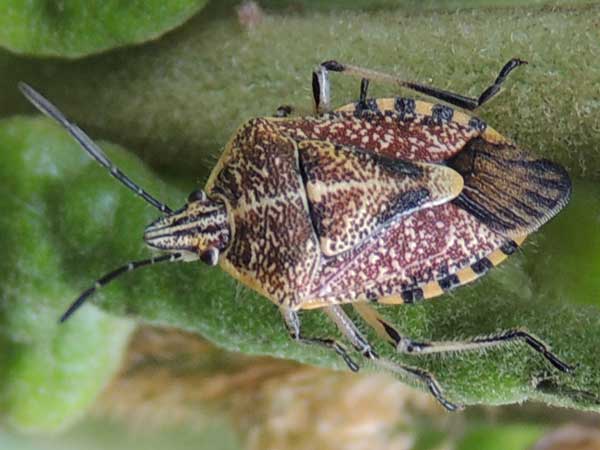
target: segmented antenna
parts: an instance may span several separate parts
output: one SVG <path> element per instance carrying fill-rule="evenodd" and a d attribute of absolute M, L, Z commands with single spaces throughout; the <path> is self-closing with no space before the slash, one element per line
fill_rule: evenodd
<path fill-rule="evenodd" d="M 97 144 L 95 144 L 89 136 L 76 125 L 72 123 L 51 103 L 39 93 L 31 87 L 25 83 L 21 82 L 18 86 L 25 97 L 39 110 L 56 121 L 66 129 L 88 154 L 104 167 L 109 170 L 110 174 L 128 188 L 147 202 L 165 214 L 172 213 L 172 210 L 166 205 L 160 202 L 135 183 L 115 166 L 108 158 Z"/>
<path fill-rule="evenodd" d="M 133 261 L 110 272 L 101 277 L 89 288 L 82 293 L 69 307 L 64 314 L 60 317 L 59 322 L 62 323 L 66 321 L 76 310 L 80 308 L 87 299 L 98 290 L 116 278 L 124 274 L 145 266 L 151 265 L 163 262 L 174 262 L 180 260 L 182 255 L 179 253 L 174 253 L 137 261 Z"/>

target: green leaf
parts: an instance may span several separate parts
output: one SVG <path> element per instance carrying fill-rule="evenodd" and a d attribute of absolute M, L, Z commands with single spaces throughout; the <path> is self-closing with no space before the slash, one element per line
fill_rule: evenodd
<path fill-rule="evenodd" d="M 600 271 L 598 260 L 594 255 L 600 255 L 600 207 L 598 206 L 597 183 L 587 182 L 576 185 L 573 193 L 574 201 L 567 209 L 565 213 L 560 215 L 545 227 L 539 241 L 540 246 L 531 250 L 536 253 L 531 259 L 527 269 L 531 272 L 539 297 L 562 302 L 572 302 L 600 306 L 600 286 L 598 282 Z"/>
<path fill-rule="evenodd" d="M 542 435 L 544 431 L 543 427 L 521 424 L 515 424 L 511 425 L 500 425 L 492 426 L 488 425 L 472 427 L 456 446 L 457 450 L 478 450 L 482 449 L 491 450 L 521 450 L 531 448 Z"/>
<path fill-rule="evenodd" d="M 396 0 L 357 0 L 353 1 L 345 0 L 329 0 L 325 2 L 318 0 L 293 0 L 285 3 L 278 0 L 264 0 L 259 3 L 266 8 L 293 9 L 302 11 L 313 10 L 337 11 L 346 9 L 375 10 L 402 10 L 409 14 L 418 14 L 425 10 L 436 10 L 449 11 L 472 8 L 488 8 L 523 7 L 535 5 L 550 5 L 556 7 L 563 5 L 572 6 L 589 4 L 594 0 L 404 0 L 400 3 Z"/>
<path fill-rule="evenodd" d="M 173 450 L 242 450 L 230 425 L 217 418 L 210 418 L 206 424 L 196 424 L 196 426 L 145 426 L 133 431 L 130 425 L 114 420 L 109 420 L 100 418 L 88 417 L 65 432 L 57 436 L 30 436 L 14 433 L 0 432 L 0 448 L 14 450 L 162 450 L 166 449 Z"/>
<path fill-rule="evenodd" d="M 204 6 L 207 0 L 130 0 L 62 0 L 58 1 L 38 0 L 29 1 L 15 0 L 5 0 L 0 15 L 0 45 L 14 52 L 38 56 L 58 56 L 72 58 L 100 52 L 109 49 L 143 42 L 157 38 L 185 21 Z"/>
<path fill-rule="evenodd" d="M 0 400 L 1 421 L 6 425 L 27 431 L 47 431 L 62 428 L 81 415 L 118 368 L 121 355 L 132 327 L 131 322 L 109 316 L 91 307 L 81 315 L 80 320 L 58 327 L 57 316 L 75 291 L 71 284 L 72 276 L 64 271 L 64 249 L 55 233 L 59 233 L 62 209 L 57 193 L 68 190 L 64 179 L 90 162 L 74 151 L 61 151 L 70 140 L 65 134 L 41 120 L 13 119 L 0 122 L 0 177 L 2 184 L 0 191 L 0 246 L 2 253 L 0 260 Z"/>

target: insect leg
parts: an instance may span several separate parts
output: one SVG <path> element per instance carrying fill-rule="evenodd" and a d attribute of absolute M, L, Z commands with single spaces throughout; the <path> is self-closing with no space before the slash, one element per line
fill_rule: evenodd
<path fill-rule="evenodd" d="M 358 364 L 350 358 L 345 348 L 339 343 L 333 339 L 321 338 L 315 338 L 303 336 L 300 329 L 300 320 L 298 312 L 284 307 L 280 307 L 280 312 L 284 320 L 291 338 L 299 342 L 310 345 L 318 345 L 335 351 L 344 361 L 352 372 L 357 372 L 359 368 Z"/>
<path fill-rule="evenodd" d="M 545 358 L 558 370 L 568 373 L 574 370 L 574 367 L 564 362 L 556 355 L 550 351 L 549 346 L 540 339 L 534 336 L 530 333 L 521 329 L 508 329 L 493 335 L 482 337 L 478 337 L 465 341 L 416 342 L 405 338 L 398 342 L 397 349 L 403 353 L 419 354 L 481 350 L 486 348 L 502 346 L 517 342 L 524 342 Z"/>
<path fill-rule="evenodd" d="M 366 104 L 368 88 L 369 86 L 369 79 L 363 78 L 362 77 L 360 87 L 359 104 L 363 105 Z"/>
<path fill-rule="evenodd" d="M 315 110 L 316 114 L 320 114 L 328 112 L 331 110 L 330 87 L 330 83 L 328 71 L 328 68 L 321 64 L 313 71 L 312 78 L 312 87 Z"/>
<path fill-rule="evenodd" d="M 447 400 L 443 395 L 442 390 L 435 378 L 428 372 L 419 368 L 403 365 L 381 358 L 373 351 L 371 346 L 339 304 L 323 308 L 324 312 L 334 321 L 340 331 L 353 345 L 359 351 L 366 357 L 370 359 L 375 365 L 385 370 L 396 373 L 404 377 L 408 376 L 426 385 L 432 395 L 447 409 L 451 411 L 459 409 L 459 406 Z"/>
<path fill-rule="evenodd" d="M 397 351 L 408 354 L 424 354 L 483 350 L 492 347 L 497 347 L 517 342 L 524 342 L 549 361 L 554 367 L 563 372 L 571 372 L 574 368 L 561 360 L 558 356 L 551 352 L 548 345 L 525 330 L 517 329 L 504 330 L 496 334 L 484 337 L 478 337 L 464 341 L 417 342 L 400 334 L 395 328 L 386 321 L 372 308 L 365 304 L 358 304 L 353 305 L 364 320 L 376 329 L 379 335 L 388 340 L 396 347 Z"/>
<path fill-rule="evenodd" d="M 324 307 L 324 311 L 335 324 L 338 328 L 351 343 L 356 350 L 369 359 L 373 359 L 378 357 L 368 342 L 363 336 L 356 326 L 339 305 Z"/>
<path fill-rule="evenodd" d="M 274 115 L 275 117 L 282 118 L 288 117 L 292 113 L 294 108 L 292 106 L 288 105 L 280 105 L 277 109 Z"/>
<path fill-rule="evenodd" d="M 338 72 L 359 78 L 392 84 L 404 88 L 410 89 L 468 110 L 474 110 L 491 99 L 500 91 L 502 83 L 513 70 L 527 62 L 514 57 L 504 65 L 493 83 L 485 89 L 479 97 L 474 98 L 418 83 L 405 80 L 392 75 L 356 66 L 343 64 L 333 60 L 323 62 L 313 73 L 313 92 L 317 112 L 322 112 L 319 107 L 329 111 L 330 105 L 330 92 L 328 71 Z M 316 82 L 318 89 L 314 88 Z M 326 83 L 326 88 L 322 85 Z"/>

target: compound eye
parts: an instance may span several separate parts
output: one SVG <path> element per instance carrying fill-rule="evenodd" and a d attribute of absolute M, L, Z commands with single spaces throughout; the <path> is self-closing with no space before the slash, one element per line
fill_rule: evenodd
<path fill-rule="evenodd" d="M 218 262 L 219 254 L 219 250 L 216 248 L 212 247 L 207 249 L 200 254 L 200 260 L 210 266 L 215 266 Z"/>
<path fill-rule="evenodd" d="M 200 189 L 196 189 L 190 193 L 187 200 L 189 204 L 190 203 L 196 201 L 202 201 L 206 200 L 207 196 L 206 196 L 205 192 Z"/>

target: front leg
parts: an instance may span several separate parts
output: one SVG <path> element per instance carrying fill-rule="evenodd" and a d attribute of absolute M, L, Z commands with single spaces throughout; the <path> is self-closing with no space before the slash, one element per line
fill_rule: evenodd
<path fill-rule="evenodd" d="M 336 352 L 345 362 L 351 371 L 356 372 L 359 370 L 358 364 L 351 359 L 346 350 L 342 345 L 333 339 L 308 337 L 302 335 L 300 318 L 298 312 L 282 306 L 280 308 L 280 312 L 283 318 L 291 338 L 298 342 L 309 345 L 316 345 L 330 349 Z"/>

